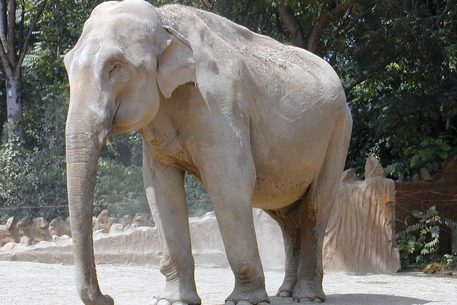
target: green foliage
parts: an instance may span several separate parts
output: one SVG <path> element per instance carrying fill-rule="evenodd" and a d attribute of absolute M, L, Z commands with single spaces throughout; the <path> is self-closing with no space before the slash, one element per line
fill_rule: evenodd
<path fill-rule="evenodd" d="M 421 266 L 429 263 L 429 258 L 438 252 L 440 233 L 441 231 L 440 226 L 445 226 L 451 229 L 457 229 L 457 222 L 441 217 L 437 211 L 435 206 L 433 206 L 425 213 L 415 210 L 412 212 L 412 216 L 417 220 L 417 223 L 410 225 L 403 231 L 396 234 L 396 238 L 403 268 L 409 268 L 412 266 Z M 447 255 L 447 260 L 453 258 L 449 255 Z"/>
<path fill-rule="evenodd" d="M 185 181 L 185 186 L 186 196 L 188 204 L 189 215 L 192 216 L 198 215 L 199 213 L 212 211 L 213 209 L 207 193 L 204 188 L 193 175 L 190 175 L 186 173 L 184 183 Z"/>
<path fill-rule="evenodd" d="M 63 156 L 53 154 L 51 150 L 35 148 L 31 149 L 26 148 L 23 144 L 13 138 L 5 141 L 0 148 L 0 195 L 0 208 L 14 208 L 11 210 L 4 210 L 0 215 L 0 220 L 3 224 L 8 216 L 14 215 L 18 218 L 26 216 L 32 217 L 43 216 L 49 219 L 62 215 L 68 215 L 66 207 L 52 209 L 40 208 L 40 207 L 52 205 L 66 205 L 66 190 L 65 167 Z M 36 207 L 32 209 L 21 209 L 22 206 Z"/>
<path fill-rule="evenodd" d="M 353 138 L 348 160 L 351 167 L 356 167 L 370 154 L 375 153 L 385 165 L 390 165 L 389 173 L 395 178 L 405 173 L 411 174 L 426 166 L 433 173 L 445 158 L 456 152 L 457 92 L 456 49 L 457 37 L 454 30 L 457 24 L 455 6 L 446 23 L 440 27 L 433 23 L 433 18 L 424 16 L 421 9 L 405 15 L 399 3 L 384 1 L 367 17 L 367 21 L 354 28 L 354 46 L 346 49 L 338 64 L 337 69 L 344 79 L 349 79 L 358 73 L 371 72 L 371 77 L 352 89 L 347 96 L 354 118 Z"/>
<path fill-rule="evenodd" d="M 98 215 L 104 209 L 108 209 L 111 213 L 111 215 L 122 216 L 127 214 L 134 215 L 139 212 L 149 212 L 149 206 L 148 206 L 143 185 L 142 172 L 142 168 L 135 165 L 125 166 L 118 160 L 103 158 L 99 159 L 97 173 L 97 183 L 95 188 L 94 201 L 95 206 L 93 214 Z"/>
<path fill-rule="evenodd" d="M 414 146 L 410 146 L 404 150 L 404 154 L 410 161 L 410 167 L 415 168 L 428 166 L 429 170 L 437 171 L 441 162 L 445 160 L 449 157 L 457 152 L 457 147 L 453 147 L 448 143 L 452 142 L 449 137 L 441 136 L 435 139 L 428 137 L 423 137 L 418 147 Z"/>

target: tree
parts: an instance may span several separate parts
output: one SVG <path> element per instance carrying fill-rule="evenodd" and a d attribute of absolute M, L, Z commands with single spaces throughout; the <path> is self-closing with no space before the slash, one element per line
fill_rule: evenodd
<path fill-rule="evenodd" d="M 10 125 L 9 130 L 9 139 L 15 136 L 23 141 L 23 115 L 20 84 L 21 82 L 21 68 L 28 49 L 33 31 L 48 1 L 43 1 L 39 2 L 33 19 L 30 24 L 26 35 L 24 37 L 26 9 L 29 4 L 22 0 L 20 10 L 20 19 L 18 23 L 17 18 L 17 5 L 16 0 L 0 0 L 0 56 L 4 71 L 4 75 L 6 83 L 6 88 L 7 120 Z"/>
<path fill-rule="evenodd" d="M 368 74 L 366 78 L 347 93 L 354 118 L 354 131 L 349 157 L 350 167 L 360 167 L 361 161 L 358 156 L 362 150 L 365 154 L 377 154 L 387 166 L 387 173 L 395 177 L 405 173 L 412 174 L 422 167 L 428 167 L 430 171 L 437 171 L 441 162 L 451 155 L 457 153 L 457 93 L 455 89 L 457 84 L 457 10 L 456 1 L 417 1 L 408 10 L 404 9 L 406 1 L 384 1 L 370 14 L 365 17 L 365 21 L 352 31 L 351 47 L 345 50 L 338 61 L 338 70 L 344 80 L 345 75 Z"/>

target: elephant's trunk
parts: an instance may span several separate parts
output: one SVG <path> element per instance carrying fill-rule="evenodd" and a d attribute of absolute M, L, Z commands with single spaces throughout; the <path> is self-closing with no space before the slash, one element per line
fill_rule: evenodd
<path fill-rule="evenodd" d="M 66 130 L 66 151 L 67 173 L 67 186 L 71 228 L 73 241 L 75 276 L 77 288 L 81 298 L 85 304 L 111 304 L 108 296 L 104 297 L 100 292 L 96 275 L 93 248 L 92 223 L 94 191 L 96 179 L 97 162 L 101 150 L 110 130 L 106 126 L 110 126 L 111 122 L 107 124 L 103 122 L 94 123 L 94 119 L 89 119 L 90 115 L 85 115 L 72 111 L 72 107 L 70 106 Z M 110 120 L 105 117 L 103 121 L 107 122 Z"/>

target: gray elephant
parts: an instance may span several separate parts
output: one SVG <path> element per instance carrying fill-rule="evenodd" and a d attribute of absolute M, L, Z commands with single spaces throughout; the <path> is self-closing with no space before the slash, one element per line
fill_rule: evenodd
<path fill-rule="evenodd" d="M 253 225 L 252 207 L 264 209 L 279 223 L 283 231 L 286 255 L 285 279 L 277 294 L 282 297 L 292 297 L 299 302 L 322 302 L 325 298 L 322 286 L 322 251 L 323 237 L 343 169 L 350 139 L 352 120 L 340 80 L 331 67 L 323 60 L 304 50 L 282 44 L 272 39 L 252 32 L 217 15 L 189 7 L 170 5 L 156 8 L 142 0 L 126 0 L 122 2 L 109 1 L 96 7 L 87 21 L 77 45 L 65 56 L 71 94 L 66 129 L 66 154 L 69 204 L 73 237 L 77 289 L 84 304 L 113 304 L 112 298 L 101 293 L 97 280 L 94 261 L 91 221 L 97 162 L 100 151 L 110 135 L 140 130 L 143 136 L 144 158 L 144 185 L 157 231 L 162 240 L 161 272 L 166 276 L 165 290 L 153 299 L 154 304 L 201 304 L 196 291 L 183 173 L 188 172 L 197 177 L 207 190 L 214 207 L 229 262 L 235 277 L 235 288 L 226 300 L 226 305 L 263 304 L 269 303 Z"/>

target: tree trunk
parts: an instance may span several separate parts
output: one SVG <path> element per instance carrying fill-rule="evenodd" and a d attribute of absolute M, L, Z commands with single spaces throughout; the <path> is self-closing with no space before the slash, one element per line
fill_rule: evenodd
<path fill-rule="evenodd" d="M 23 35 L 23 28 L 19 31 L 19 47 L 16 46 L 16 12 L 17 5 L 16 0 L 0 0 L 0 58 L 3 66 L 4 74 L 6 81 L 6 90 L 7 118 L 9 124 L 8 135 L 9 139 L 23 140 L 24 133 L 23 130 L 23 117 L 21 96 L 20 92 L 21 72 L 21 68 L 29 43 L 31 36 L 39 18 L 43 12 L 48 1 L 43 1 L 33 19 L 31 23 L 27 34 L 24 40 Z M 22 17 L 21 24 L 24 24 L 24 3 L 22 3 Z"/>
<path fill-rule="evenodd" d="M 412 11 L 412 7 L 411 0 L 403 0 L 403 10 L 408 13 L 410 13 Z"/>
<path fill-rule="evenodd" d="M 22 103 L 20 93 L 20 77 L 6 77 L 6 90 L 7 116 L 7 120 L 9 124 L 8 133 L 8 138 L 11 139 L 15 138 L 18 140 L 22 140 L 24 135 L 23 132 L 23 127 L 22 120 L 23 116 L 22 107 Z"/>
<path fill-rule="evenodd" d="M 282 20 L 284 24 L 290 32 L 292 37 L 293 43 L 294 46 L 306 49 L 306 41 L 304 35 L 303 29 L 301 25 L 295 16 L 291 8 L 287 5 L 281 2 L 278 6 L 278 13 Z"/>

